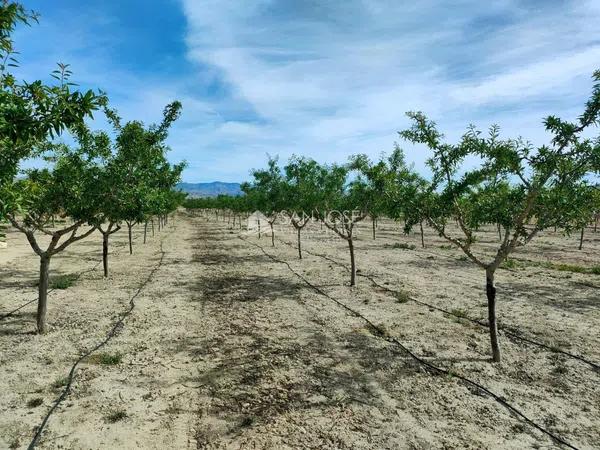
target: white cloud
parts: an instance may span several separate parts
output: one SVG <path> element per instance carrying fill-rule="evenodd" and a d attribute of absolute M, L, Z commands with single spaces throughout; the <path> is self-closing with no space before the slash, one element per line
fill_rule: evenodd
<path fill-rule="evenodd" d="M 581 93 L 582 82 L 587 80 L 600 63 L 600 45 L 583 49 L 575 53 L 559 55 L 513 69 L 509 69 L 494 76 L 487 77 L 482 80 L 458 87 L 451 92 L 451 96 L 455 101 L 478 105 L 492 103 L 499 103 L 503 101 L 518 100 L 522 101 L 528 98 L 547 95 L 553 96 L 556 88 L 560 94 L 567 93 L 574 95 Z"/>
<path fill-rule="evenodd" d="M 407 126 L 406 110 L 422 110 L 435 120 L 451 140 L 458 138 L 470 122 L 483 128 L 497 122 L 508 136 L 520 135 L 542 144 L 545 138 L 541 119 L 549 113 L 574 118 L 580 111 L 591 86 L 590 74 L 600 65 L 600 6 L 597 0 L 566 1 L 558 3 L 505 0 L 484 3 L 472 0 L 449 2 L 430 0 L 409 3 L 390 0 L 303 1 L 287 0 L 179 0 L 186 18 L 185 42 L 192 73 L 133 73 L 124 65 L 114 63 L 121 57 L 110 33 L 93 33 L 89 28 L 109 30 L 113 19 L 102 15 L 102 11 L 75 11 L 61 24 L 42 19 L 41 29 L 23 30 L 18 37 L 31 36 L 22 54 L 21 78 L 33 79 L 52 70 L 56 61 L 72 62 L 76 81 L 84 87 L 100 87 L 107 90 L 112 102 L 126 119 L 139 119 L 149 123 L 159 121 L 163 106 L 178 98 L 185 108 L 169 139 L 172 161 L 186 159 L 190 164 L 184 175 L 185 181 L 239 181 L 247 178 L 250 168 L 264 165 L 267 153 L 285 158 L 298 152 L 326 162 L 345 160 L 350 154 L 361 152 L 376 157 L 383 151 L 391 150 L 400 130 Z M 406 146 L 408 159 L 423 171 L 426 154 L 421 148 Z"/>
<path fill-rule="evenodd" d="M 397 131 L 406 125 L 405 110 L 423 110 L 435 119 L 451 138 L 459 137 L 469 122 L 489 124 L 491 120 L 503 124 L 508 133 L 532 137 L 533 141 L 543 141 L 542 116 L 572 112 L 575 105 L 580 106 L 591 86 L 590 75 L 600 63 L 600 48 L 597 44 L 600 10 L 595 2 L 571 2 L 560 8 L 550 7 L 526 8 L 522 2 L 506 1 L 490 4 L 472 1 L 456 2 L 451 10 L 441 1 L 414 2 L 413 6 L 385 0 L 349 0 L 342 5 L 323 2 L 227 2 L 182 0 L 188 23 L 188 57 L 194 62 L 212 67 L 230 87 L 232 101 L 246 102 L 262 124 L 234 130 L 225 137 L 230 152 L 245 154 L 248 148 L 259 149 L 286 157 L 293 153 L 304 153 L 322 160 L 343 159 L 353 152 L 366 152 L 374 156 L 392 147 Z M 423 167 L 424 155 L 412 150 L 408 157 Z M 230 124 L 216 130 L 218 136 Z M 521 121 L 515 120 L 515 113 L 523 116 Z"/>

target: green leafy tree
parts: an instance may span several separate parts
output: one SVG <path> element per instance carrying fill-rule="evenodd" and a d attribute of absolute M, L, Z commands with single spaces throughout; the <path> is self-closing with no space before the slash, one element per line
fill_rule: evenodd
<path fill-rule="evenodd" d="M 413 122 L 412 127 L 400 133 L 402 137 L 412 142 L 427 145 L 433 154 L 428 162 L 433 174 L 432 182 L 426 186 L 420 210 L 439 234 L 462 250 L 470 260 L 485 271 L 489 327 L 493 361 L 500 361 L 501 356 L 497 330 L 495 272 L 501 264 L 517 247 L 527 244 L 544 228 L 556 224 L 567 226 L 572 223 L 573 210 L 577 205 L 562 203 L 549 210 L 547 198 L 559 198 L 561 194 L 577 189 L 589 173 L 598 170 L 600 158 L 600 139 L 585 138 L 583 132 L 598 122 L 600 107 L 600 70 L 593 75 L 596 83 L 582 115 L 573 123 L 551 116 L 545 119 L 545 127 L 552 136 L 550 144 L 536 149 L 521 140 L 501 140 L 498 127 L 492 127 L 487 137 L 471 126 L 457 145 L 447 144 L 435 124 L 420 113 L 407 113 Z M 477 240 L 477 231 L 483 224 L 498 223 L 504 231 L 502 240 L 490 260 L 474 250 L 473 245 Z M 445 226 L 449 218 L 457 221 L 460 235 L 454 234 Z M 475 156 L 482 163 L 472 169 L 465 161 Z M 503 214 L 491 213 L 490 203 L 497 203 Z"/>
<path fill-rule="evenodd" d="M 48 143 L 43 149 L 51 168 L 34 169 L 27 172 L 27 177 L 13 182 L 10 192 L 19 192 L 19 207 L 7 211 L 7 216 L 13 226 L 25 235 L 31 247 L 40 259 L 38 293 L 37 328 L 39 333 L 44 333 L 46 329 L 47 298 L 50 264 L 52 257 L 66 249 L 70 245 L 90 235 L 95 229 L 94 225 L 98 211 L 98 203 L 93 200 L 99 196 L 98 190 L 101 171 L 99 164 L 109 151 L 109 137 L 104 133 L 91 133 L 82 127 L 76 137 L 78 148 L 72 148 L 63 144 Z M 58 229 L 51 227 L 55 215 L 70 219 L 71 224 Z M 38 232 L 50 239 L 45 249 L 39 239 Z M 87 230 L 85 225 L 91 225 Z"/>
<path fill-rule="evenodd" d="M 319 183 L 322 178 L 322 169 L 316 161 L 308 158 L 293 156 L 284 168 L 285 178 L 283 189 L 284 202 L 286 212 L 289 216 L 290 221 L 297 234 L 297 246 L 299 259 L 302 259 L 302 254 L 301 231 L 313 220 L 313 211 L 318 204 L 319 196 Z"/>
<path fill-rule="evenodd" d="M 390 201 L 389 191 L 394 181 L 394 172 L 388 163 L 388 159 L 383 156 L 378 162 L 374 163 L 364 154 L 351 156 L 349 168 L 358 173 L 360 183 L 363 188 L 362 199 L 372 223 L 372 236 L 375 241 L 376 237 L 377 219 L 389 211 Z"/>
<path fill-rule="evenodd" d="M 596 234 L 598 227 L 598 223 L 600 220 L 600 185 L 598 184 L 594 186 L 592 205 L 592 210 L 593 230 Z"/>
<path fill-rule="evenodd" d="M 257 209 L 249 197 L 245 195 L 230 196 L 230 195 L 221 194 L 216 197 L 192 198 L 185 198 L 181 204 L 188 210 L 201 210 L 201 214 L 207 218 L 214 213 L 218 216 L 218 212 L 227 210 L 233 218 L 232 228 L 236 226 L 236 220 L 240 230 L 243 229 L 243 224 L 242 219 L 247 218 L 252 211 Z M 249 190 L 249 184 L 244 188 Z"/>
<path fill-rule="evenodd" d="M 185 164 L 171 167 L 166 158 L 166 154 L 169 149 L 164 143 L 168 135 L 168 131 L 172 124 L 179 117 L 181 110 L 181 103 L 176 101 L 164 107 L 163 118 L 160 124 L 147 127 L 140 121 L 131 121 L 123 125 L 121 119 L 113 109 L 105 111 L 117 134 L 115 145 L 116 149 L 109 171 L 111 179 L 115 187 L 111 197 L 115 200 L 111 213 L 113 219 L 126 223 L 128 228 L 129 253 L 133 255 L 132 227 L 139 223 L 144 223 L 151 214 L 160 214 L 162 206 L 157 198 L 158 192 L 162 189 L 171 190 L 179 178 Z"/>
<path fill-rule="evenodd" d="M 551 190 L 547 190 L 540 196 L 541 200 L 536 212 L 536 215 L 549 224 L 556 228 L 562 228 L 565 234 L 569 235 L 575 231 L 579 231 L 579 240 L 578 249 L 582 250 L 583 246 L 584 236 L 586 227 L 593 221 L 595 204 L 598 200 L 598 188 L 583 180 L 579 183 L 566 185 Z"/>
<path fill-rule="evenodd" d="M 0 4 L 0 191 L 0 219 L 9 210 L 15 208 L 7 201 L 18 201 L 20 197 L 8 192 L 19 169 L 19 163 L 24 159 L 35 155 L 35 149 L 45 142 L 66 130 L 71 130 L 81 125 L 85 117 L 91 117 L 92 112 L 106 103 L 106 97 L 101 93 L 91 91 L 79 92 L 69 80 L 71 73 L 67 64 L 59 64 L 59 69 L 51 74 L 57 81 L 56 85 L 47 85 L 39 81 L 18 83 L 11 71 L 17 64 L 12 36 L 18 24 L 29 24 L 38 20 L 38 15 L 25 9 L 20 3 L 4 0 Z"/>
<path fill-rule="evenodd" d="M 103 270 L 104 277 L 108 277 L 109 273 L 108 257 L 109 255 L 109 244 L 110 236 L 121 230 L 122 212 L 117 195 L 118 189 L 115 185 L 117 178 L 118 171 L 115 172 L 116 167 L 112 159 L 113 155 L 111 154 L 101 170 L 98 183 L 100 194 L 98 198 L 99 206 L 99 213 L 96 219 L 96 226 L 102 236 L 102 248 Z"/>
<path fill-rule="evenodd" d="M 254 214 L 258 212 L 263 213 L 259 210 L 263 207 L 263 198 L 261 192 L 253 186 L 253 184 L 249 182 L 245 182 L 240 185 L 240 188 L 243 193 L 246 200 L 247 205 L 251 214 Z M 261 239 L 262 235 L 262 229 L 263 223 L 261 223 L 261 215 L 259 214 L 256 218 L 257 222 L 257 226 L 258 238 Z M 219 208 L 215 208 L 215 213 L 218 217 Z"/>
<path fill-rule="evenodd" d="M 315 213 L 325 226 L 347 242 L 349 253 L 351 269 L 350 286 L 356 286 L 356 265 L 354 241 L 355 237 L 355 228 L 358 223 L 366 218 L 368 214 L 369 204 L 368 188 L 362 180 L 348 181 L 350 169 L 348 165 L 341 166 L 336 164 L 320 166 L 316 203 L 314 209 Z"/>
<path fill-rule="evenodd" d="M 185 198 L 185 194 L 174 190 L 176 185 L 181 179 L 181 175 L 186 165 L 185 161 L 174 165 L 172 165 L 165 160 L 156 168 L 156 175 L 151 184 L 148 197 L 147 209 L 145 213 L 146 218 L 145 222 L 144 237 L 144 244 L 146 241 L 146 235 L 148 219 L 150 217 L 157 216 L 165 227 L 168 222 L 169 215 L 175 211 L 183 202 Z"/>
<path fill-rule="evenodd" d="M 428 201 L 430 194 L 424 189 L 428 182 L 406 164 L 403 151 L 396 143 L 394 151 L 389 158 L 389 164 L 392 181 L 387 190 L 388 204 L 387 214 L 392 218 L 396 220 L 403 219 L 405 224 L 404 231 L 407 235 L 410 231 L 412 224 L 419 224 L 420 229 L 421 247 L 425 247 L 423 223 L 427 218 L 418 206 Z"/>
<path fill-rule="evenodd" d="M 242 185 L 242 191 L 247 195 L 249 199 L 258 211 L 262 212 L 265 216 L 271 231 L 271 238 L 272 246 L 275 246 L 275 241 L 274 224 L 277 219 L 279 214 L 285 209 L 284 182 L 284 178 L 278 165 L 277 159 L 269 157 L 267 169 L 253 170 L 252 175 L 254 179 L 251 183 L 246 183 Z M 260 227 L 259 229 L 259 238 L 260 236 Z"/>

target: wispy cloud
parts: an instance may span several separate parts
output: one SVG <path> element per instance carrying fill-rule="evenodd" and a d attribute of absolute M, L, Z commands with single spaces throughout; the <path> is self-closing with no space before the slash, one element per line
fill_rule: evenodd
<path fill-rule="evenodd" d="M 187 41 L 189 58 L 201 67 L 209 66 L 219 74 L 231 93 L 226 102 L 246 102 L 250 107 L 251 132 L 239 133 L 240 127 L 232 128 L 227 140 L 229 151 L 241 155 L 259 151 L 286 156 L 292 153 L 303 153 L 325 160 L 343 159 L 352 152 L 365 152 L 374 156 L 391 147 L 397 131 L 406 125 L 405 110 L 422 110 L 438 121 L 451 139 L 459 136 L 469 122 L 488 126 L 492 121 L 504 126 L 506 133 L 522 135 L 540 143 L 545 139 L 541 119 L 550 113 L 572 115 L 581 104 L 590 88 L 590 75 L 600 64 L 600 9 L 596 2 L 536 2 L 504 1 L 491 4 L 472 1 L 455 2 L 453 7 L 442 1 L 415 2 L 411 7 L 402 2 L 379 0 L 350 0 L 342 4 L 330 2 L 231 1 L 227 2 L 184 0 L 183 4 L 188 23 Z M 408 157 L 422 169 L 425 156 L 418 149 L 408 147 Z"/>
<path fill-rule="evenodd" d="M 600 7 L 596 0 L 504 0 L 484 3 L 472 0 L 452 2 L 425 0 L 408 4 L 394 0 L 349 0 L 342 2 L 279 0 L 158 0 L 147 14 L 150 19 L 160 11 L 171 11 L 171 26 L 157 35 L 154 22 L 144 29 L 133 7 L 130 16 L 110 2 L 93 1 L 93 8 L 70 0 L 57 0 L 53 7 L 57 17 L 42 20 L 44 42 L 37 40 L 36 30 L 24 32 L 24 55 L 31 55 L 22 68 L 24 75 L 51 68 L 55 60 L 71 62 L 82 85 L 104 87 L 125 117 L 156 121 L 164 104 L 178 97 L 184 104 L 184 114 L 171 135 L 172 159 L 188 159 L 185 181 L 235 181 L 248 178 L 249 168 L 263 165 L 267 153 L 285 158 L 296 152 L 324 161 L 340 161 L 359 151 L 374 156 L 391 149 L 399 131 L 407 125 L 405 111 L 422 110 L 439 123 L 450 139 L 456 139 L 470 122 L 483 127 L 497 122 L 508 136 L 520 135 L 542 144 L 546 138 L 541 121 L 549 113 L 573 118 L 580 110 L 591 87 L 590 73 L 600 65 Z M 159 53 L 140 58 L 135 45 L 125 46 L 127 33 L 136 33 L 135 42 L 147 41 Z M 408 159 L 423 171 L 426 155 L 422 149 L 406 146 Z M 68 25 L 61 22 L 61 8 L 71 14 Z M 171 49 L 163 41 L 174 42 Z"/>

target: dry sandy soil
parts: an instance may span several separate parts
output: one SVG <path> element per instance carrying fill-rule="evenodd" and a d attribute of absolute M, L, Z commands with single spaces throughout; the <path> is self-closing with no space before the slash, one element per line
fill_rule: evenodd
<path fill-rule="evenodd" d="M 65 378 L 78 357 L 102 341 L 135 296 L 135 307 L 112 340 L 78 366 L 69 394 L 49 418 L 37 448 L 51 449 L 166 448 L 230 449 L 419 449 L 442 448 L 498 449 L 555 448 L 559 444 L 486 394 L 459 379 L 462 375 L 488 388 L 545 429 L 580 449 L 600 448 L 600 372 L 585 362 L 501 333 L 504 362 L 490 364 L 487 330 L 459 316 L 485 319 L 484 274 L 427 229 L 423 250 L 418 235 L 402 236 L 396 223 L 381 222 L 376 240 L 371 239 L 368 222 L 361 225 L 357 246 L 359 286 L 348 287 L 346 243 L 313 227 L 304 236 L 305 259 L 298 261 L 294 234 L 288 229 L 278 229 L 275 249 L 269 240 L 231 229 L 228 224 L 180 213 L 169 228 L 142 245 L 138 229 L 133 257 L 127 254 L 125 232 L 113 236 L 110 278 L 103 279 L 99 263 L 101 240 L 98 234 L 76 244 L 52 261 L 52 275 L 81 274 L 70 288 L 49 293 L 48 334 L 34 335 L 35 302 L 0 321 L 0 448 L 26 448 L 42 420 L 64 389 Z M 518 254 L 514 265 L 497 273 L 499 319 L 503 328 L 600 364 L 600 275 L 552 269 L 545 261 L 590 267 L 600 264 L 600 235 L 588 233 L 583 251 L 577 251 L 577 239 L 547 232 Z M 9 249 L 0 251 L 0 316 L 34 298 L 38 261 L 23 237 L 9 230 Z M 450 374 L 435 373 L 406 353 L 394 339 L 428 363 L 449 370 Z M 497 239 L 491 230 L 480 246 L 485 252 Z M 396 243 L 415 244 L 415 250 L 395 247 Z M 377 329 L 343 306 L 369 319 Z"/>

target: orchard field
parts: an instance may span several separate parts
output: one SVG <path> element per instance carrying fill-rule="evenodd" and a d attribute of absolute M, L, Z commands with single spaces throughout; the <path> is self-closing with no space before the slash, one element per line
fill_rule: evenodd
<path fill-rule="evenodd" d="M 320 24 L 329 2 L 311 2 L 285 15 L 273 7 L 293 2 L 176 2 L 168 5 L 98 2 L 92 9 L 80 2 L 35 2 L 51 15 L 49 24 L 36 28 L 44 16 L 18 0 L 0 0 L 0 449 L 449 449 L 600 448 L 600 77 L 597 26 L 584 26 L 561 8 L 505 5 L 505 15 L 486 5 L 475 18 L 455 11 L 447 25 L 460 28 L 432 39 L 425 23 L 445 28 L 439 18 L 424 20 L 420 10 L 445 10 L 441 6 L 395 9 L 393 3 L 331 7 L 329 22 Z M 477 66 L 465 64 L 469 49 L 448 56 L 447 39 L 459 46 L 481 41 L 493 24 L 501 37 L 522 36 L 508 25 L 548 8 L 557 11 L 524 40 L 543 40 L 526 54 L 543 54 L 544 60 L 501 63 L 524 43 L 501 44 L 501 52 L 478 49 Z M 595 25 L 592 2 L 567 2 L 580 19 Z M 314 32 L 326 31 L 326 53 L 312 49 Z M 412 11 L 419 33 L 393 22 Z M 86 58 L 47 69 L 48 60 L 85 54 Z M 206 190 L 189 190 L 191 178 L 241 181 L 201 183 Z M 399 29 L 411 34 L 380 45 L 383 35 Z M 565 41 L 554 46 L 544 33 L 549 29 Z M 167 16 L 180 8 L 189 23 Z M 373 22 L 366 41 L 359 23 Z M 587 50 L 572 41 L 589 34 Z M 289 45 L 287 33 L 298 34 L 300 45 Z M 404 42 L 423 41 L 421 52 Z M 315 14 L 311 20 L 295 21 L 303 13 Z M 230 73 L 222 64 L 244 66 Z M 274 20 L 262 26 L 256 14 Z M 250 167 L 265 153 L 266 164 Z M 381 142 L 389 142 L 389 152 L 380 153 Z M 346 21 L 354 10 L 356 25 Z M 407 68 L 418 72 L 405 80 Z"/>
<path fill-rule="evenodd" d="M 349 287 L 346 244 L 314 222 L 305 228 L 303 260 L 298 259 L 295 230 L 284 224 L 275 225 L 275 247 L 268 232 L 259 237 L 223 215 L 221 220 L 197 210 L 179 210 L 163 230 L 142 245 L 143 227 L 134 228 L 134 255 L 128 255 L 126 232 L 115 233 L 110 277 L 103 278 L 98 235 L 84 239 L 57 257 L 50 287 L 63 284 L 49 293 L 49 332 L 35 335 L 35 302 L 0 320 L 0 408 L 0 448 L 24 448 L 65 386 L 69 370 L 81 355 L 105 339 L 134 296 L 135 307 L 106 345 L 80 362 L 67 397 L 52 413 L 37 448 L 549 448 L 559 444 L 497 400 L 506 402 L 539 426 L 578 448 L 597 448 L 600 434 L 600 371 L 599 299 L 600 275 L 584 271 L 599 265 L 600 235 L 589 228 L 582 251 L 577 250 L 578 239 L 546 230 L 524 251 L 518 250 L 497 276 L 502 363 L 490 364 L 488 329 L 467 319 L 486 320 L 481 273 L 428 227 L 424 227 L 424 249 L 419 232 L 404 235 L 398 222 L 380 218 L 374 241 L 370 222 L 361 222 L 356 233 L 357 284 Z M 2 316 L 31 300 L 37 279 L 36 260 L 22 237 L 8 229 L 8 250 L 0 254 Z M 478 244 L 483 248 L 499 239 L 492 228 Z M 496 399 L 466 381 L 462 377 L 492 391 Z M 518 335 L 547 346 L 542 347 L 519 339 Z M 424 362 L 448 371 L 439 374 Z"/>

